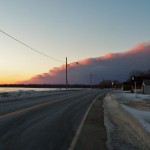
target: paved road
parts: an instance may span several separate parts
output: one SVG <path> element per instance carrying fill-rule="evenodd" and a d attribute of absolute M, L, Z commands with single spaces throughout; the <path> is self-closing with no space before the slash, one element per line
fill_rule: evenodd
<path fill-rule="evenodd" d="M 59 94 L 52 95 L 41 98 L 35 98 L 28 100 L 17 101 L 6 103 L 1 103 L 0 106 L 0 150 L 67 150 L 84 115 L 86 111 L 96 96 L 100 94 L 105 92 L 101 90 L 85 90 L 87 91 L 70 92 Z"/>

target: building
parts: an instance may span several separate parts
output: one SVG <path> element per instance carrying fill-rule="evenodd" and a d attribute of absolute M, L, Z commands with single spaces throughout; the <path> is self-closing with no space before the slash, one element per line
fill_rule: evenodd
<path fill-rule="evenodd" d="M 146 94 L 150 94 L 150 80 L 143 80 L 143 84 L 142 89 L 143 87 L 143 93 Z"/>
<path fill-rule="evenodd" d="M 132 86 L 131 82 L 123 82 L 122 86 L 122 90 L 125 91 L 131 91 Z"/>
<path fill-rule="evenodd" d="M 144 92 L 144 88 L 143 83 L 144 81 L 148 82 L 146 81 L 150 80 L 150 77 L 138 76 L 132 76 L 131 79 L 132 86 L 131 91 L 134 92 L 138 92 L 143 93 Z M 146 84 L 146 88 L 147 90 L 147 86 Z"/>

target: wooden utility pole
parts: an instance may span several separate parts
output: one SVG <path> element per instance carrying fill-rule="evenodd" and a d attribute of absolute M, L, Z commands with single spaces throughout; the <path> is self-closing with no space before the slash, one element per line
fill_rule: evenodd
<path fill-rule="evenodd" d="M 68 87 L 68 67 L 67 60 L 67 56 L 66 59 L 66 91 Z"/>

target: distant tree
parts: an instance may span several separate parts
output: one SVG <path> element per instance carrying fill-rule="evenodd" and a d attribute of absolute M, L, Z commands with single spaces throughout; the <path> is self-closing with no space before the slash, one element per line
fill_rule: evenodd
<path fill-rule="evenodd" d="M 130 72 L 129 77 L 127 81 L 131 81 L 131 77 L 133 76 L 142 77 L 150 77 L 150 69 L 146 71 L 135 70 Z"/>
<path fill-rule="evenodd" d="M 113 83 L 113 88 L 120 88 L 121 86 L 121 82 L 117 81 L 119 80 L 114 80 Z"/>
<path fill-rule="evenodd" d="M 104 80 L 99 83 L 100 88 L 118 88 L 122 85 L 121 84 L 118 80 Z"/>
<path fill-rule="evenodd" d="M 101 89 L 102 88 L 111 88 L 112 86 L 112 81 L 110 80 L 104 80 L 99 83 Z"/>

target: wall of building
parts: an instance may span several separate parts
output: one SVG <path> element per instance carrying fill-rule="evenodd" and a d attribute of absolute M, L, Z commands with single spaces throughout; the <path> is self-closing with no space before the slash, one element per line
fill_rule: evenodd
<path fill-rule="evenodd" d="M 145 87 L 144 85 L 144 93 L 146 94 L 150 94 L 150 85 L 146 85 Z"/>

